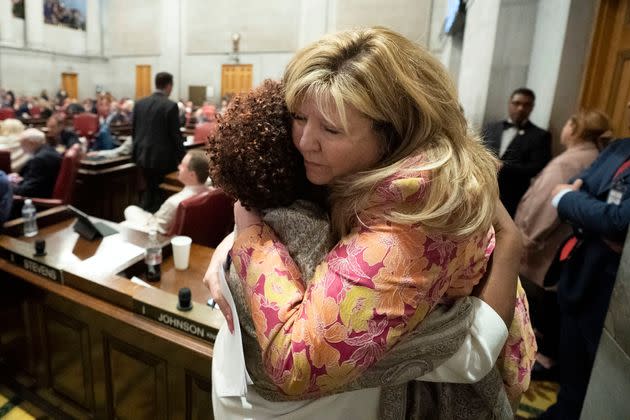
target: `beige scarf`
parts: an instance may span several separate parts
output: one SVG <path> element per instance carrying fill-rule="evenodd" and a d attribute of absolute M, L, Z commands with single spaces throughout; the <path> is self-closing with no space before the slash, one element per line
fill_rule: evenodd
<path fill-rule="evenodd" d="M 462 344 L 471 326 L 473 317 L 472 304 L 469 298 L 462 298 L 450 307 L 439 305 L 426 317 L 420 325 L 356 380 L 326 395 L 359 389 L 381 387 L 380 419 L 411 419 L 512 418 L 513 414 L 496 366 L 486 377 L 476 384 L 454 384 L 421 382 L 414 380 L 431 371 L 453 355 Z M 312 202 L 298 201 L 289 207 L 265 211 L 263 220 L 274 230 L 298 266 L 306 282 L 312 277 L 316 267 L 334 245 L 329 222 L 325 213 Z M 228 283 L 235 300 L 241 326 L 246 365 L 257 392 L 264 398 L 271 401 L 282 401 L 313 398 L 308 396 L 291 397 L 281 393 L 266 373 L 262 363 L 262 352 L 257 340 L 254 326 L 240 280 L 232 265 L 228 278 Z"/>

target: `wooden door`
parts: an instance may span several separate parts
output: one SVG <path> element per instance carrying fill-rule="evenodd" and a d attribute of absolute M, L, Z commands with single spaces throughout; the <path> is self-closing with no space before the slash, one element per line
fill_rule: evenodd
<path fill-rule="evenodd" d="M 74 99 L 78 99 L 78 75 L 75 73 L 62 73 L 62 87 L 66 92 L 69 98 Z"/>
<path fill-rule="evenodd" d="M 136 65 L 136 93 L 135 97 L 138 99 L 145 97 L 151 94 L 151 65 Z"/>
<path fill-rule="evenodd" d="M 580 104 L 582 108 L 596 108 L 604 111 L 612 118 L 613 132 L 616 137 L 630 137 L 630 110 L 628 106 L 630 99 L 630 0 L 601 0 L 597 14 L 592 40 L 591 48 L 581 91 Z"/>
<path fill-rule="evenodd" d="M 249 91 L 252 87 L 253 73 L 253 65 L 249 64 L 222 64 L 221 98 L 227 95 L 231 96 L 240 93 Z"/>

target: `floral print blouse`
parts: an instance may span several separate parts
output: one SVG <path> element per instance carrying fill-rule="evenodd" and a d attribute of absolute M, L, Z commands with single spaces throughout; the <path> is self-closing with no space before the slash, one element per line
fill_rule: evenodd
<path fill-rule="evenodd" d="M 378 360 L 409 332 L 414 329 L 444 297 L 468 295 L 485 272 L 489 256 L 494 248 L 494 231 L 484 231 L 464 238 L 426 232 L 421 226 L 395 223 L 373 216 L 379 212 L 359 215 L 360 223 L 333 248 L 317 268 L 312 279 L 306 283 L 285 247 L 266 224 L 253 225 L 239 233 L 231 252 L 235 268 L 244 284 L 245 297 L 249 304 L 263 356 L 263 364 L 270 377 L 282 392 L 290 396 L 314 397 L 340 387 L 353 380 Z M 375 206 L 381 206 L 383 214 L 399 205 L 403 206 L 419 202 L 427 182 L 427 173 L 421 173 L 414 176 L 394 176 L 375 190 Z"/>

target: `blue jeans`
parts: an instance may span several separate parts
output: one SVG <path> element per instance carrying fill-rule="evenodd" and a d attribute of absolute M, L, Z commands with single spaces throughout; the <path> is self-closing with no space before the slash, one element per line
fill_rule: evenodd
<path fill-rule="evenodd" d="M 93 145 L 92 150 L 109 150 L 114 148 L 115 146 L 108 124 L 103 124 L 100 129 L 96 137 Z"/>

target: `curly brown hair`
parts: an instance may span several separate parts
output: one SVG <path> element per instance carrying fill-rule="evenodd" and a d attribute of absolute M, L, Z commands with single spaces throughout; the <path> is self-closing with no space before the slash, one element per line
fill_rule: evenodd
<path fill-rule="evenodd" d="M 219 116 L 217 129 L 214 135 L 209 138 L 210 175 L 214 184 L 236 199 L 246 208 L 262 209 L 286 206 L 304 195 L 307 183 L 302 156 L 294 146 L 291 137 L 291 116 L 286 106 L 282 83 L 266 79 L 262 85 L 246 94 L 239 95 L 234 98 L 223 115 Z"/>

